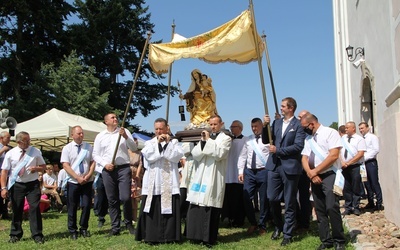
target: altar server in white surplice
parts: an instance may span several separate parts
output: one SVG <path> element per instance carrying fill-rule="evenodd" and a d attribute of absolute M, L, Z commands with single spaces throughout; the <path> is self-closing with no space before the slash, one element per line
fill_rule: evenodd
<path fill-rule="evenodd" d="M 136 234 L 136 240 L 151 243 L 158 243 L 177 242 L 181 240 L 180 196 L 178 162 L 184 155 L 183 149 L 175 138 L 173 140 L 169 134 L 169 127 L 166 120 L 162 118 L 159 118 L 154 121 L 155 137 L 151 140 L 146 142 L 144 147 L 141 152 L 144 158 L 145 173 L 143 178 L 142 187 L 142 199 L 140 215 L 138 222 Z"/>
<path fill-rule="evenodd" d="M 243 136 L 242 132 L 243 130 L 243 126 L 242 122 L 238 120 L 234 120 L 230 126 L 230 130 L 232 134 L 232 141 L 230 150 L 228 155 L 225 182 L 226 183 L 224 201 L 222 209 L 221 220 L 222 222 L 227 217 L 230 227 L 242 227 L 244 223 L 245 215 L 245 211 L 243 195 L 243 183 L 239 181 L 238 177 L 239 173 L 238 168 L 238 162 L 239 156 L 246 141 L 247 137 Z"/>

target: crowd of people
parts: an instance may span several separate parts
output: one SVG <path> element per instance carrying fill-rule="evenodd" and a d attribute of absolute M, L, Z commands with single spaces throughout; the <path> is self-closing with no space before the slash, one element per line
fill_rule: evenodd
<path fill-rule="evenodd" d="M 113 112 L 104 116 L 105 130 L 97 135 L 93 146 L 83 141 L 84 133 L 80 126 L 73 127 L 71 133 L 72 142 L 63 147 L 60 161 L 62 168 L 56 176 L 53 165 L 46 165 L 40 151 L 30 145 L 30 136 L 26 131 L 16 134 L 17 147 L 9 147 L 10 135 L 6 132 L 0 133 L 1 191 L 1 199 L 9 199 L 13 210 L 9 242 L 14 243 L 23 237 L 22 223 L 24 211 L 29 218 L 32 237 L 36 243 L 44 243 L 41 213 L 49 209 L 52 199 L 57 207 L 62 208 L 66 203 L 68 214 L 67 229 L 72 240 L 82 237 L 90 237 L 88 223 L 94 196 L 94 213 L 98 218 L 98 227 L 103 227 L 108 213 L 111 227 L 108 237 L 118 236 L 123 227 L 138 240 L 151 244 L 178 242 L 184 237 L 192 242 L 212 246 L 217 243 L 220 223 L 226 219 L 231 227 L 244 227 L 246 217 L 249 223 L 247 234 L 265 236 L 268 226 L 273 226 L 271 240 L 281 239 L 282 247 L 291 244 L 297 229 L 309 230 L 314 208 L 321 242 L 317 249 L 345 249 L 345 237 L 341 217 L 352 214 L 359 216 L 363 209 L 383 210 L 383 202 L 376 157 L 379 152 L 379 140 L 370 130 L 367 122 L 361 122 L 358 127 L 361 135 L 357 134 L 355 122 L 349 121 L 337 131 L 321 124 L 315 114 L 303 110 L 295 117 L 297 105 L 295 98 L 287 97 L 281 101 L 281 115 L 276 114 L 273 120 L 269 115 L 249 121 L 253 134 L 247 137 L 242 134 L 244 124 L 236 119 L 227 130 L 221 116 L 214 114 L 208 120 L 208 129 L 201 129 L 200 141 L 180 142 L 172 135 L 167 121 L 161 117 L 154 122 L 154 137 L 146 142 L 143 149 L 138 150 L 138 145 L 128 130 L 118 126 L 118 118 Z M 344 213 L 340 212 L 339 200 L 342 193 L 336 191 L 336 186 L 342 191 L 345 202 Z M 369 202 L 365 207 L 359 207 L 363 189 Z M 4 219 L 8 214 L 1 206 L 0 211 Z M 77 223 L 78 209 L 82 211 Z M 282 203 L 285 211 L 282 216 Z M 360 177 L 366 173 L 366 179 Z"/>

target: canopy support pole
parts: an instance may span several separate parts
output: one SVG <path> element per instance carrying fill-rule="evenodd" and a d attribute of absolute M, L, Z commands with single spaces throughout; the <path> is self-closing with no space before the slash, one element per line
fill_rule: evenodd
<path fill-rule="evenodd" d="M 172 73 L 172 69 L 173 61 L 170 65 L 169 70 L 168 82 L 167 99 L 166 116 L 166 120 L 168 123 L 169 119 L 169 113 L 170 97 L 171 81 Z M 175 24 L 173 19 L 173 22 L 171 26 L 172 28 L 172 32 L 171 41 L 173 40 L 175 31 Z"/>
<path fill-rule="evenodd" d="M 257 31 L 255 19 L 254 9 L 252 0 L 249 0 L 251 15 L 252 19 L 253 35 L 254 43 L 257 55 L 259 71 L 260 76 L 260 80 L 263 97 L 265 112 L 265 114 L 268 114 L 268 107 L 264 80 L 262 68 L 260 52 L 260 49 L 258 41 L 256 34 L 257 34 Z M 270 145 L 273 145 L 271 130 L 271 128 L 269 124 L 267 124 L 268 134 Z"/>
<path fill-rule="evenodd" d="M 270 61 L 268 50 L 267 42 L 266 39 L 266 35 L 264 34 L 263 33 L 262 37 L 265 47 L 265 52 L 267 63 L 268 69 L 271 85 L 274 101 L 276 113 L 279 114 L 279 112 L 276 95 L 274 84 L 274 83 Z"/>
<path fill-rule="evenodd" d="M 124 127 L 126 118 L 129 111 L 129 108 L 131 104 L 133 97 L 134 92 L 137 82 L 141 69 L 142 64 L 143 62 L 144 56 L 146 52 L 151 35 L 151 31 L 146 34 L 148 35 L 141 55 L 137 70 L 136 71 L 135 77 L 131 90 L 127 104 L 122 122 L 121 127 Z M 118 150 L 118 146 L 120 142 L 121 138 L 121 134 L 119 134 L 115 149 L 112 160 L 112 164 L 114 164 L 116 156 Z"/>

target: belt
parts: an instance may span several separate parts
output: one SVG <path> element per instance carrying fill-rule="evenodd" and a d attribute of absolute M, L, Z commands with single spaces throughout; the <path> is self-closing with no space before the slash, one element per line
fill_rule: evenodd
<path fill-rule="evenodd" d="M 326 178 L 326 177 L 335 173 L 333 170 L 329 170 L 329 171 L 319 174 L 320 177 L 322 178 Z"/>
<path fill-rule="evenodd" d="M 129 162 L 128 164 L 116 165 L 115 164 L 115 168 L 123 168 L 130 167 L 130 166 Z"/>
<path fill-rule="evenodd" d="M 364 162 L 366 163 L 364 164 L 372 162 L 376 162 L 377 161 L 374 157 L 373 159 L 370 159 Z"/>
<path fill-rule="evenodd" d="M 266 169 L 264 168 L 258 168 L 254 169 L 249 169 L 252 170 L 254 172 L 258 172 Z"/>
<path fill-rule="evenodd" d="M 359 163 L 354 164 L 350 165 L 346 168 L 358 167 L 362 164 Z"/>

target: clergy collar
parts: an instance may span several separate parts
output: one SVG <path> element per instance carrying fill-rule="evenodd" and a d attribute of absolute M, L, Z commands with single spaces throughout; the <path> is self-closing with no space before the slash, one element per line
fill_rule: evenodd
<path fill-rule="evenodd" d="M 220 134 L 220 130 L 219 132 L 215 132 L 214 134 L 214 132 L 210 133 L 210 138 L 214 140 L 216 139 L 216 137 Z"/>
<path fill-rule="evenodd" d="M 238 136 L 233 136 L 233 139 L 242 139 L 243 137 L 243 135 L 241 134 Z"/>

